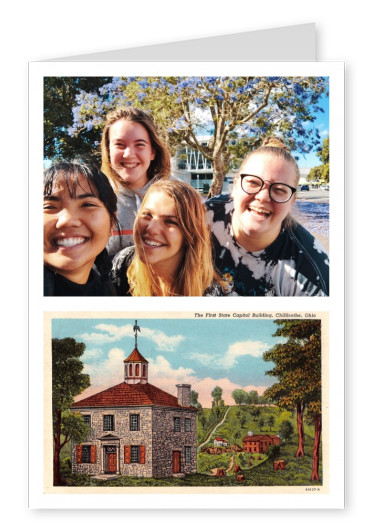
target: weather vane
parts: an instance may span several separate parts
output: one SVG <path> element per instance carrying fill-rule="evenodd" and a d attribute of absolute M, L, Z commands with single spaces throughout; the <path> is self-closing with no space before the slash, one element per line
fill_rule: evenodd
<path fill-rule="evenodd" d="M 137 320 L 135 320 L 135 324 L 133 328 L 133 329 L 135 333 L 135 346 L 137 349 L 137 331 L 140 331 L 141 332 L 140 328 L 137 324 Z"/>

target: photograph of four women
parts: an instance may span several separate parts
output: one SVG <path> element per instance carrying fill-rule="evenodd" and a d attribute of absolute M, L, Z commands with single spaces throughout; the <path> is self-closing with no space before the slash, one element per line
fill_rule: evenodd
<path fill-rule="evenodd" d="M 297 196 L 300 174 L 298 164 L 281 137 L 264 137 L 261 147 L 251 151 L 243 160 L 235 177 L 232 194 L 221 194 L 206 200 L 194 187 L 171 175 L 170 153 L 149 113 L 131 106 L 125 106 L 108 113 L 102 135 L 100 169 L 92 160 L 81 158 L 57 161 L 44 172 L 44 296 L 329 296 L 329 257 L 317 239 L 292 217 L 291 210 Z"/>

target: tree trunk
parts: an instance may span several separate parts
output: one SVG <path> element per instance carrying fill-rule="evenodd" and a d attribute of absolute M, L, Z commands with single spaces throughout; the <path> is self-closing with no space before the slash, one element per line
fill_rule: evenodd
<path fill-rule="evenodd" d="M 53 466 L 53 479 L 54 477 L 53 485 L 57 486 L 61 485 L 60 468 L 60 449 L 61 427 L 61 412 L 57 410 L 56 415 L 57 419 L 56 424 L 56 434 L 54 440 Z"/>
<path fill-rule="evenodd" d="M 313 453 L 312 470 L 311 481 L 320 481 L 319 474 L 319 454 L 320 450 L 321 428 L 321 414 L 319 414 L 314 417 L 315 435 Z"/>
<path fill-rule="evenodd" d="M 228 168 L 228 164 L 224 161 L 224 153 L 219 153 L 212 161 L 213 174 L 213 178 L 211 187 L 207 196 L 208 199 L 215 196 L 220 194 L 222 191 L 225 176 Z"/>
<path fill-rule="evenodd" d="M 297 419 L 298 441 L 298 448 L 295 457 L 298 458 L 302 457 L 305 455 L 304 450 L 304 444 L 305 440 L 304 431 L 303 419 L 304 411 L 305 408 L 304 403 L 300 402 L 297 405 Z"/>

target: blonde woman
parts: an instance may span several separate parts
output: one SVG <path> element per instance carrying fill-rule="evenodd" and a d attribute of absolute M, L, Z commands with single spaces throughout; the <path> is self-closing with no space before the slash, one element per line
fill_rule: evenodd
<path fill-rule="evenodd" d="M 207 201 L 215 254 L 215 265 L 223 278 L 229 284 L 228 294 L 233 295 L 258 296 L 327 296 L 329 292 L 329 260 L 325 251 L 317 240 L 291 217 L 291 210 L 296 197 L 300 173 L 296 161 L 282 141 L 274 137 L 268 137 L 264 142 L 262 147 L 251 152 L 244 160 L 236 178 L 231 196 L 221 195 Z"/>
<path fill-rule="evenodd" d="M 109 240 L 107 248 L 111 257 L 123 248 L 133 244 L 133 226 L 138 209 L 147 190 L 155 181 L 162 179 L 168 179 L 170 175 L 170 155 L 167 147 L 161 138 L 151 117 L 142 110 L 131 107 L 125 107 L 114 110 L 107 115 L 106 122 L 102 135 L 101 149 L 102 161 L 101 170 L 109 179 L 117 196 L 117 208 L 120 232 L 114 231 Z"/>
<path fill-rule="evenodd" d="M 136 218 L 134 226 L 135 246 L 124 249 L 115 256 L 113 263 L 112 279 L 117 288 L 119 295 L 146 296 L 185 296 L 222 295 L 218 277 L 213 268 L 210 234 L 205 217 L 205 209 L 200 196 L 194 188 L 184 182 L 164 180 L 156 183 L 148 189 Z"/>

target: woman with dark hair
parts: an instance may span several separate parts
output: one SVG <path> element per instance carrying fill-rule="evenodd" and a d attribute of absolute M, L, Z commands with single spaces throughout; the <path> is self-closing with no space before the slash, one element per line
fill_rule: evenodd
<path fill-rule="evenodd" d="M 218 196 L 207 201 L 211 226 L 213 243 L 215 248 L 215 264 L 223 279 L 228 282 L 228 295 L 265 296 L 329 296 L 329 260 L 325 251 L 317 240 L 291 217 L 291 209 L 295 200 L 300 174 L 296 161 L 283 142 L 274 137 L 269 137 L 264 140 L 263 146 L 251 152 L 244 160 L 235 179 L 232 196 Z"/>
<path fill-rule="evenodd" d="M 79 159 L 54 163 L 44 174 L 44 295 L 51 296 L 114 296 L 116 292 L 109 277 L 111 262 L 105 248 L 112 229 L 117 225 L 116 210 L 116 196 L 106 176 L 91 162 Z"/>
<path fill-rule="evenodd" d="M 117 207 L 121 239 L 117 238 L 118 233 L 113 233 L 107 247 L 111 257 L 123 248 L 133 244 L 133 226 L 138 209 L 147 190 L 152 184 L 161 179 L 168 179 L 170 175 L 170 155 L 167 147 L 161 138 L 152 119 L 146 112 L 133 107 L 117 108 L 107 115 L 106 122 L 102 135 L 101 149 L 102 159 L 102 170 L 109 179 L 117 196 Z"/>
<path fill-rule="evenodd" d="M 215 272 L 213 266 L 210 233 L 205 216 L 205 209 L 198 192 L 192 186 L 180 181 L 162 180 L 154 184 L 147 190 L 134 224 L 135 246 L 126 248 L 119 252 L 113 260 L 113 280 L 120 295 L 145 296 L 209 296 L 222 295 L 219 276 Z"/>

